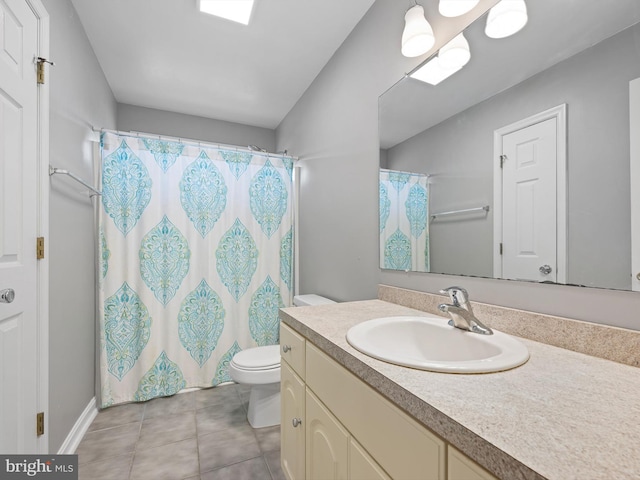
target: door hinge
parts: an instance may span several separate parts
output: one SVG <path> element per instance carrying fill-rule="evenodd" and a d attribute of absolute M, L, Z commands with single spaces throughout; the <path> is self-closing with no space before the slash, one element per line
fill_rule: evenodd
<path fill-rule="evenodd" d="M 44 237 L 37 237 L 36 256 L 37 259 L 44 259 L 45 255 L 45 241 Z"/>
<path fill-rule="evenodd" d="M 41 436 L 44 435 L 45 431 L 44 412 L 38 412 L 37 415 L 36 421 L 37 425 L 37 436 Z"/>
<path fill-rule="evenodd" d="M 503 243 L 500 243 L 499 246 L 499 254 L 502 255 L 503 255 Z"/>
<path fill-rule="evenodd" d="M 44 64 L 47 63 L 51 65 L 51 66 L 55 66 L 55 63 L 46 59 L 42 57 L 38 57 L 36 58 L 37 68 L 37 83 L 40 84 L 44 84 L 45 82 L 45 71 Z"/>
<path fill-rule="evenodd" d="M 500 155 L 499 159 L 500 161 L 500 168 L 503 168 L 504 164 L 507 159 L 507 156 L 505 155 Z"/>

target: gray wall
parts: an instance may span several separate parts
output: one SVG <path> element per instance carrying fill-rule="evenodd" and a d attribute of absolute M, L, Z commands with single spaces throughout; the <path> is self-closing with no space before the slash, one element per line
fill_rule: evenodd
<path fill-rule="evenodd" d="M 316 293 L 339 301 L 374 298 L 379 280 L 378 255 L 378 173 L 379 152 L 378 135 L 378 96 L 430 54 L 413 60 L 400 55 L 400 43 L 406 10 L 411 4 L 394 0 L 377 0 L 277 129 L 277 149 L 287 148 L 291 154 L 299 157 L 301 167 L 300 224 L 300 293 Z M 433 48 L 438 48 L 473 20 L 469 15 L 442 24 L 432 23 L 438 42 Z M 425 6 L 428 18 L 436 18 L 437 3 Z M 482 5 L 494 5 L 495 0 L 484 0 Z"/>
<path fill-rule="evenodd" d="M 135 131 L 225 144 L 243 146 L 255 145 L 270 152 L 275 152 L 275 130 L 250 126 L 218 120 L 153 109 L 125 104 L 118 104 L 117 117 L 117 126 L 120 131 Z"/>
<path fill-rule="evenodd" d="M 387 168 L 433 174 L 431 193 L 431 211 L 444 211 L 493 203 L 493 134 L 494 130 L 563 103 L 568 104 L 568 174 L 569 260 L 568 283 L 622 289 L 631 289 L 629 146 L 628 82 L 640 76 L 640 52 L 637 47 L 640 36 L 640 25 L 636 25 L 492 98 L 456 115 L 388 150 Z M 487 217 L 475 215 L 462 219 L 432 221 L 430 238 L 432 271 L 437 272 L 492 276 L 493 215 L 491 211 Z"/>
<path fill-rule="evenodd" d="M 51 180 L 50 211 L 50 236 L 47 249 L 50 261 L 50 334 L 49 423 L 49 452 L 57 451 L 80 415 L 94 395 L 95 312 L 94 291 L 94 229 L 92 204 L 83 187 L 61 176 L 53 176 Z M 89 182 L 93 179 L 92 140 L 96 138 L 91 129 L 93 125 L 111 128 L 116 127 L 116 103 L 70 0 L 42 0 L 50 16 L 50 53 L 57 66 L 49 69 L 50 99 L 50 163 L 55 166 L 68 169 Z"/>
<path fill-rule="evenodd" d="M 444 275 L 380 271 L 378 267 L 378 160 L 377 97 L 396 82 L 411 65 L 399 54 L 399 43 L 406 4 L 392 0 L 377 0 L 363 19 L 277 129 L 278 148 L 285 144 L 291 153 L 302 158 L 300 242 L 300 279 L 302 293 L 317 293 L 339 300 L 354 300 L 375 297 L 378 282 L 432 293 L 452 284 L 461 284 L 469 289 L 473 300 L 631 328 L 640 329 L 637 313 L 640 309 L 640 294 L 636 293 Z M 446 40 L 454 36 L 440 35 L 435 24 L 436 37 Z"/>

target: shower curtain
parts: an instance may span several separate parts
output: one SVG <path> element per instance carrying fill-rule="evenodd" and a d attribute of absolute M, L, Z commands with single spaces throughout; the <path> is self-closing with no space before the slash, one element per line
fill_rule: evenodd
<path fill-rule="evenodd" d="M 430 272 L 429 249 L 428 198 L 428 175 L 381 169 L 379 181 L 380 243 L 380 268 L 395 270 Z"/>
<path fill-rule="evenodd" d="M 277 344 L 279 340 L 278 308 L 292 305 L 293 210 L 292 205 L 292 182 L 293 160 L 288 157 L 228 149 L 210 145 L 166 141 L 159 139 L 103 133 L 101 139 L 101 169 L 102 203 L 98 211 L 99 263 L 98 275 L 100 396 L 101 407 L 171 395 L 185 388 L 214 386 L 229 381 L 228 364 L 235 353 L 250 347 Z"/>

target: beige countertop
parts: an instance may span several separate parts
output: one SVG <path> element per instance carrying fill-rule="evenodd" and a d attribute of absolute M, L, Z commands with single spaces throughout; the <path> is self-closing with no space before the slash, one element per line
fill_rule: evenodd
<path fill-rule="evenodd" d="M 640 479 L 640 369 L 521 338 L 531 354 L 529 361 L 521 367 L 503 372 L 475 375 L 433 373 L 389 364 L 369 357 L 352 348 L 346 341 L 346 333 L 351 326 L 373 318 L 398 315 L 429 315 L 421 311 L 378 300 L 281 309 L 281 319 L 346 368 L 465 454 L 497 476 L 508 480 L 527 479 L 587 480 Z"/>

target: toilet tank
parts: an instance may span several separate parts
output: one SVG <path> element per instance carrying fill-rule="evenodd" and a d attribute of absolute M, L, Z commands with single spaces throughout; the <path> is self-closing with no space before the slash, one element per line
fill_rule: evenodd
<path fill-rule="evenodd" d="M 296 295 L 293 300 L 294 306 L 310 306 L 337 303 L 329 299 L 318 295 L 312 294 L 306 294 L 304 295 Z"/>

